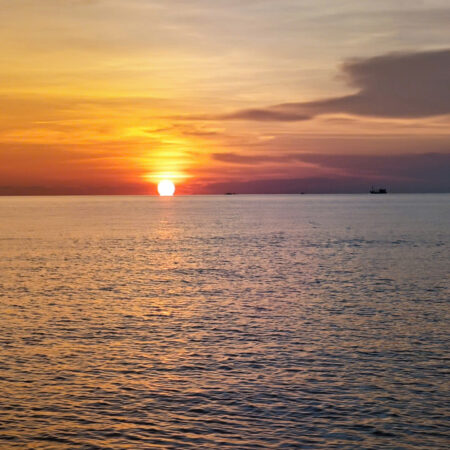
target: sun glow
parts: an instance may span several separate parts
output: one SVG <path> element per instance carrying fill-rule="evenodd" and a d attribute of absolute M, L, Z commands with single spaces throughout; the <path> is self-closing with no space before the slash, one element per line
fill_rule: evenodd
<path fill-rule="evenodd" d="M 160 196 L 173 196 L 175 191 L 175 186 L 173 182 L 169 180 L 163 180 L 158 183 L 158 192 Z"/>

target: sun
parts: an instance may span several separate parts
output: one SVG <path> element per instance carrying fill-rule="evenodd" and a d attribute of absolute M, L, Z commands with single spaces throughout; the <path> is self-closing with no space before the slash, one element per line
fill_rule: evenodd
<path fill-rule="evenodd" d="M 158 183 L 158 192 L 160 196 L 173 196 L 175 191 L 175 186 L 173 182 L 169 180 L 163 180 Z"/>

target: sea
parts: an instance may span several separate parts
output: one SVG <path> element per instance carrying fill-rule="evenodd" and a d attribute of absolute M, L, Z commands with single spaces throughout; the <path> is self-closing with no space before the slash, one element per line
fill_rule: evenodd
<path fill-rule="evenodd" d="M 359 195 L 258 195 L 153 197 L 130 196 L 0 197 L 0 449 L 140 449 L 155 448 L 228 449 L 318 449 L 446 449 L 450 447 L 449 342 L 450 194 Z"/>

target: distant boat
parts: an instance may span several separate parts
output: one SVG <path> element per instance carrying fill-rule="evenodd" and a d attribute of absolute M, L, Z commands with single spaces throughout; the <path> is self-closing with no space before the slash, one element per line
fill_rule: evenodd
<path fill-rule="evenodd" d="M 229 192 L 225 193 L 225 195 L 236 195 L 236 193 L 232 192 Z"/>
<path fill-rule="evenodd" d="M 387 190 L 384 188 L 376 189 L 375 190 L 373 186 L 372 187 L 370 191 L 370 194 L 387 194 Z"/>

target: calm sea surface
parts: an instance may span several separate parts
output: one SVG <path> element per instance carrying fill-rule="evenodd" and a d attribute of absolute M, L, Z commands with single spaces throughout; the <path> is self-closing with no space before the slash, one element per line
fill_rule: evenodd
<path fill-rule="evenodd" d="M 450 195 L 228 196 L 163 198 L 147 197 L 0 197 L 0 448 L 84 449 L 201 448 L 351 448 L 442 449 L 450 447 L 449 340 Z"/>

